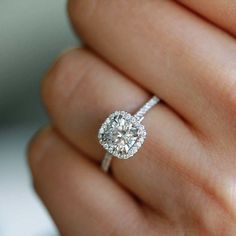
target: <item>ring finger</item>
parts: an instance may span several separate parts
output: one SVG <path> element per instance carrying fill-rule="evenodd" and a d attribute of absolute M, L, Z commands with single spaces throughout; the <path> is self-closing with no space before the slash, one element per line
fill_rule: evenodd
<path fill-rule="evenodd" d="M 104 154 L 104 150 L 100 146 L 97 139 L 97 133 L 101 124 L 108 115 L 115 110 L 123 110 L 133 113 L 148 99 L 149 95 L 146 91 L 115 70 L 89 51 L 83 49 L 72 51 L 63 56 L 50 71 L 43 84 L 43 96 L 50 116 L 57 130 L 70 141 L 73 145 L 96 161 L 101 160 Z M 147 138 L 141 150 L 137 153 L 135 158 L 124 161 L 114 159 L 112 163 L 112 167 L 115 178 L 142 200 L 156 208 L 163 207 L 162 211 L 169 212 L 166 208 L 170 207 L 167 203 L 165 194 L 172 198 L 182 198 L 182 194 L 177 197 L 175 193 L 167 194 L 174 191 L 174 186 L 178 181 L 176 169 L 183 169 L 183 172 L 199 173 L 198 168 L 202 168 L 203 165 L 196 165 L 196 155 L 201 155 L 197 149 L 197 142 L 191 132 L 189 127 L 169 108 L 163 104 L 159 104 L 150 111 L 146 116 L 143 122 L 147 130 Z M 166 184 L 166 179 L 173 179 L 172 184 Z M 188 153 L 195 153 L 195 155 L 188 155 Z M 183 181 L 179 176 L 179 182 Z M 186 155 L 189 156 L 187 161 Z M 166 178 L 162 178 L 165 174 Z"/>

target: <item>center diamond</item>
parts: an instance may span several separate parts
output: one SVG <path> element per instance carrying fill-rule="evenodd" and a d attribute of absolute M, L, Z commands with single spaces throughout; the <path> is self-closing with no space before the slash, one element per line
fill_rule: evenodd
<path fill-rule="evenodd" d="M 143 143 L 146 136 L 146 132 L 143 125 L 133 116 L 128 113 L 124 111 L 116 111 L 109 116 L 105 121 L 101 127 L 99 131 L 98 137 L 101 144 L 105 149 L 107 151 L 113 155 L 121 159 L 127 159 L 132 156 L 136 153 Z"/>

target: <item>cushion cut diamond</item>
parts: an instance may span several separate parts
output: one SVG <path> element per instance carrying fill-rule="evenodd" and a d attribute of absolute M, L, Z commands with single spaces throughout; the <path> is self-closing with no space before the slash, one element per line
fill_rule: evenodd
<path fill-rule="evenodd" d="M 146 136 L 146 132 L 143 125 L 132 115 L 124 111 L 116 111 L 109 116 L 105 121 L 101 127 L 99 131 L 98 137 L 100 142 L 107 152 L 111 153 L 112 155 L 117 157 L 121 159 L 126 159 L 132 156 L 136 153 L 143 143 Z"/>

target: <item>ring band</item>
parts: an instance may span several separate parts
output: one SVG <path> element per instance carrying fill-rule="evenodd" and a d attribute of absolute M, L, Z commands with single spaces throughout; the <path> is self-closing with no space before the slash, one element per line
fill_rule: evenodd
<path fill-rule="evenodd" d="M 111 114 L 104 122 L 99 130 L 98 135 L 98 139 L 100 143 L 106 151 L 106 153 L 101 163 L 101 167 L 104 172 L 108 172 L 111 162 L 113 156 L 119 159 L 127 159 L 133 156 L 137 152 L 144 142 L 146 135 L 146 131 L 144 127 L 141 123 L 144 118 L 144 115 L 154 106 L 161 100 L 155 96 L 154 96 L 146 103 L 133 115 L 125 111 L 116 111 Z"/>

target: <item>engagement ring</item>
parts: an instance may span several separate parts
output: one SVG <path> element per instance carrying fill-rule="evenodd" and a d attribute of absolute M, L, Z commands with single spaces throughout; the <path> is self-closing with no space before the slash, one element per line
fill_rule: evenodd
<path fill-rule="evenodd" d="M 145 114 L 155 105 L 161 100 L 154 95 L 135 115 L 131 115 L 131 114 L 125 111 L 116 111 L 111 114 L 105 121 L 99 130 L 98 134 L 98 138 L 100 143 L 106 151 L 106 153 L 103 159 L 101 166 L 102 170 L 106 172 L 108 171 L 113 156 L 119 159 L 127 159 L 133 156 L 137 152 L 144 142 L 146 136 L 146 132 L 145 127 L 140 123 L 143 119 Z"/>

